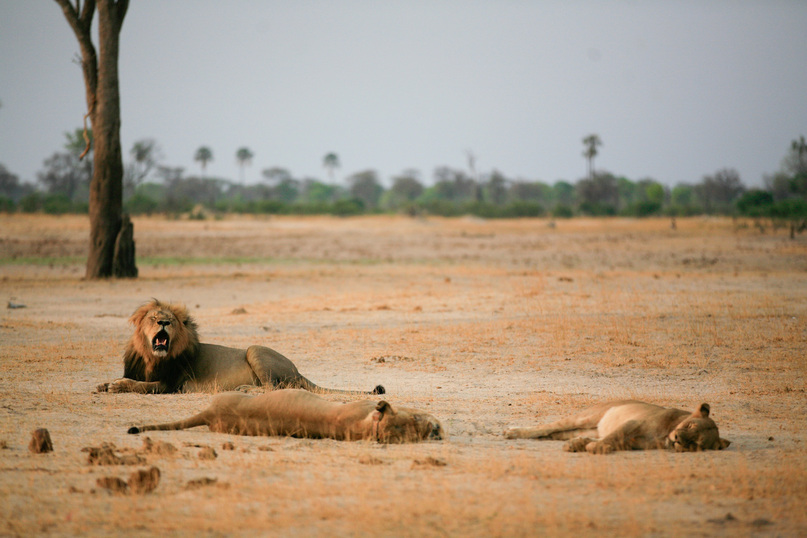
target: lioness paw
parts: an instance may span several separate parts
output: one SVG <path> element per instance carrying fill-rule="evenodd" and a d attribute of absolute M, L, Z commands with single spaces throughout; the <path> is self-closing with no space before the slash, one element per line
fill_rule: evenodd
<path fill-rule="evenodd" d="M 570 440 L 564 445 L 563 450 L 569 452 L 581 452 L 586 450 L 588 444 L 591 444 L 590 439 L 586 438 L 576 438 L 571 440 Z"/>
<path fill-rule="evenodd" d="M 108 390 L 109 383 L 103 383 L 96 386 L 96 392 L 107 392 Z"/>
<path fill-rule="evenodd" d="M 605 455 L 614 452 L 614 447 L 608 444 L 600 442 L 591 442 L 586 445 L 585 449 L 588 453 L 593 454 Z"/>
<path fill-rule="evenodd" d="M 520 437 L 520 434 L 521 428 L 518 428 L 513 427 L 506 429 L 503 434 L 505 438 L 510 439 L 516 439 Z"/>

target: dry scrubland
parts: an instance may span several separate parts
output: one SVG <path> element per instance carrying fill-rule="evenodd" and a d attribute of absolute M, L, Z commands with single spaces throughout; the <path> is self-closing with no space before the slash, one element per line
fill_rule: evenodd
<path fill-rule="evenodd" d="M 767 233 L 724 219 L 680 219 L 674 232 L 668 220 L 560 220 L 553 229 L 546 220 L 408 219 L 403 217 L 226 219 L 194 221 L 153 218 L 134 220 L 141 278 L 131 281 L 82 281 L 88 226 L 85 217 L 0 216 L 0 299 L 28 305 L 22 309 L 2 309 L 0 323 L 0 535 L 253 535 L 494 536 L 560 534 L 647 536 L 711 535 L 798 536 L 807 534 L 807 452 L 805 378 L 807 347 L 807 237 Z M 143 437 L 125 434 L 130 424 L 180 418 L 206 407 L 210 395 L 95 394 L 94 385 L 119 376 L 129 313 L 150 297 L 187 303 L 199 320 L 203 340 L 235 346 L 266 344 L 292 357 L 302 373 L 323 386 L 366 389 L 384 383 L 389 402 L 430 409 L 448 428 L 449 441 L 400 446 L 279 438 L 248 438 L 209 433 L 205 428 L 179 432 L 151 432 L 150 439 L 174 444 L 176 453 L 143 450 Z M 548 421 L 593 402 L 626 396 L 689 409 L 708 401 L 723 436 L 734 442 L 727 451 L 683 454 L 655 451 L 596 456 L 561 452 L 561 442 L 509 441 L 500 436 L 505 427 Z M 99 478 L 120 477 L 155 465 L 162 479 L 152 494 L 116 495 L 96 485 Z M 144 461 L 137 465 L 90 465 L 84 447 L 96 447 L 112 442 L 121 455 L 137 450 Z M 38 456 L 27 451 L 32 429 L 48 428 L 56 450 Z M 218 457 L 203 460 L 204 447 L 213 447 Z"/>

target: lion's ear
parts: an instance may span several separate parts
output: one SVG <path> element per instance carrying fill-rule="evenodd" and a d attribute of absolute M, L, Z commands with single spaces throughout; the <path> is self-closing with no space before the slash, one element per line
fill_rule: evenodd
<path fill-rule="evenodd" d="M 387 401 L 382 400 L 377 404 L 376 409 L 373 414 L 373 420 L 378 421 L 386 414 L 394 414 L 394 411 L 391 405 Z"/>
<path fill-rule="evenodd" d="M 721 450 L 728 448 L 731 444 L 731 441 L 721 438 L 719 438 L 718 449 Z"/>
<path fill-rule="evenodd" d="M 137 308 L 133 313 L 129 319 L 129 323 L 134 326 L 138 326 L 142 321 L 146 315 L 158 302 L 156 299 L 152 299 L 151 301 L 144 304 Z"/>
<path fill-rule="evenodd" d="M 184 325 L 187 325 L 191 318 L 186 307 L 180 304 L 172 304 L 168 306 L 168 307 L 172 314 L 176 317 L 178 321 Z"/>
<path fill-rule="evenodd" d="M 702 403 L 698 410 L 694 413 L 695 416 L 699 416 L 702 418 L 708 418 L 710 413 L 710 407 L 708 403 Z"/>

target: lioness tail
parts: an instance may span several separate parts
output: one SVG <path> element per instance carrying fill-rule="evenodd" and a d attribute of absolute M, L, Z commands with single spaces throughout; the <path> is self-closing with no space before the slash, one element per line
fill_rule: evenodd
<path fill-rule="evenodd" d="M 207 425 L 207 421 L 203 412 L 187 419 L 169 423 L 152 425 L 132 426 L 126 433 L 133 434 L 137 434 L 145 431 L 164 430 L 178 430 L 190 428 L 203 425 Z"/>
<path fill-rule="evenodd" d="M 296 388 L 301 388 L 315 393 L 328 394 L 385 394 L 386 390 L 382 385 L 378 385 L 371 391 L 346 390 L 321 387 L 311 381 L 303 376 L 300 376 L 299 380 L 290 385 Z"/>

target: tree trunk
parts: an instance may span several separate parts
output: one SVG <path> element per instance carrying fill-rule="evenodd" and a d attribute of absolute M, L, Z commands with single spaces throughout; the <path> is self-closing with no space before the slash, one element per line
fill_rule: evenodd
<path fill-rule="evenodd" d="M 138 276 L 138 270 L 135 264 L 135 246 L 133 236 L 133 225 L 128 215 L 123 213 L 120 231 L 116 239 L 113 261 L 113 274 L 118 277 L 135 278 Z"/>
<path fill-rule="evenodd" d="M 69 23 L 77 37 L 81 50 L 88 111 L 92 125 L 94 144 L 93 172 L 90 188 L 89 208 L 90 226 L 90 241 L 86 272 L 86 278 L 91 279 L 113 277 L 135 277 L 137 273 L 134 257 L 133 227 L 130 220 L 126 216 L 126 226 L 122 227 L 124 220 L 122 214 L 123 169 L 120 136 L 120 103 L 118 70 L 119 36 L 128 5 L 128 0 L 86 0 L 82 9 L 77 1 L 75 9 L 67 0 L 56 0 L 62 8 Z M 92 44 L 90 32 L 96 4 L 98 9 L 98 57 Z"/>

